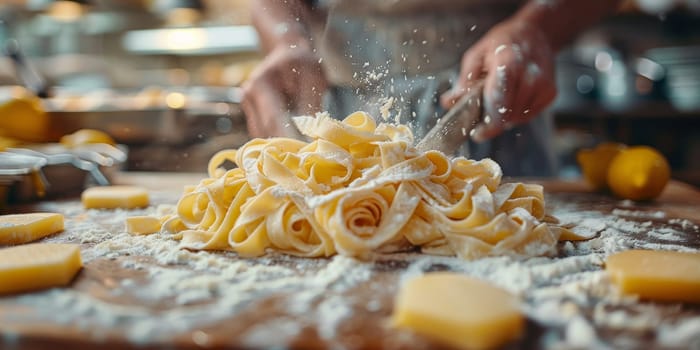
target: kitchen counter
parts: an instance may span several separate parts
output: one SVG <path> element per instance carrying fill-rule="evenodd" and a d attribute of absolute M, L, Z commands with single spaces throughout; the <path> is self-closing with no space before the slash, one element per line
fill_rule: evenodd
<path fill-rule="evenodd" d="M 389 327 L 393 298 L 401 281 L 427 271 L 453 270 L 486 279 L 520 296 L 528 319 L 526 337 L 508 348 L 587 348 L 599 346 L 649 348 L 686 347 L 700 340 L 700 307 L 673 303 L 659 304 L 619 296 L 603 270 L 604 258 L 613 252 L 634 248 L 700 251 L 700 192 L 692 186 L 672 181 L 658 201 L 641 204 L 619 200 L 605 194 L 590 193 L 582 182 L 519 180 L 544 184 L 548 211 L 570 228 L 596 236 L 587 242 L 560 242 L 557 256 L 521 260 L 499 257 L 469 262 L 455 258 L 426 256 L 415 252 L 376 256 L 369 262 L 340 257 L 325 259 L 303 259 L 274 254 L 256 259 L 240 259 L 228 252 L 195 252 L 179 249 L 176 241 L 164 233 L 135 237 L 124 232 L 124 218 L 133 215 L 156 215 L 176 203 L 183 186 L 197 183 L 205 174 L 125 173 L 118 176 L 116 183 L 144 186 L 150 190 L 152 207 L 130 211 L 84 210 L 76 197 L 14 207 L 12 211 L 57 211 L 66 216 L 66 231 L 47 238 L 47 242 L 80 242 L 85 267 L 69 288 L 0 297 L 0 348 L 27 349 L 52 348 L 91 349 L 95 347 L 121 349 L 165 348 L 169 349 L 294 347 L 299 348 L 415 348 L 437 346 L 427 339 Z"/>

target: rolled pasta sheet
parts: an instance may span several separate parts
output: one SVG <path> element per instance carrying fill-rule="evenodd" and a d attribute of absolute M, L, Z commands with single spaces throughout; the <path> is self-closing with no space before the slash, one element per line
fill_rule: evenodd
<path fill-rule="evenodd" d="M 388 137 L 391 141 L 407 143 L 405 144 L 409 145 L 414 145 L 414 138 L 410 128 L 406 125 L 402 125 L 388 124 L 382 123 L 375 129 L 375 133 Z M 407 155 L 412 156 L 418 154 L 415 151 L 407 150 Z"/>
<path fill-rule="evenodd" d="M 450 177 L 452 174 L 452 163 L 448 157 L 444 153 L 437 151 L 429 151 L 424 154 L 426 158 L 430 161 L 433 167 L 433 171 L 430 176 L 430 180 L 435 181 L 433 182 L 443 183 L 450 179 Z"/>
<path fill-rule="evenodd" d="M 513 214 L 500 213 L 494 219 L 483 225 L 465 230 L 459 233 L 447 233 L 446 237 L 455 254 L 466 259 L 473 259 L 485 256 L 497 256 L 501 255 L 518 256 L 533 256 L 549 254 L 554 252 L 557 239 L 554 232 L 550 231 L 545 224 L 539 224 L 529 213 L 523 217 Z"/>
<path fill-rule="evenodd" d="M 493 219 L 496 213 L 492 195 L 484 185 L 477 190 L 473 191 L 465 192 L 459 200 L 451 205 L 444 206 L 430 200 L 429 194 L 424 191 L 423 196 L 425 205 L 423 207 L 430 216 L 430 220 L 441 227 L 442 231 L 457 232 L 461 232 L 469 228 L 481 225 Z M 468 185 L 465 191 L 472 188 Z"/>
<path fill-rule="evenodd" d="M 267 188 L 277 185 L 281 186 L 292 191 L 308 191 L 308 187 L 304 185 L 303 180 L 295 176 L 294 172 L 298 167 L 298 157 L 292 155 L 307 144 L 297 140 L 282 138 L 275 138 L 266 140 L 255 139 L 242 147 L 237 153 L 237 165 L 242 169 L 246 176 L 248 182 L 255 193 L 260 193 Z"/>
<path fill-rule="evenodd" d="M 390 139 L 385 135 L 375 133 L 376 123 L 373 118 L 364 112 L 355 112 L 347 117 L 341 122 L 332 118 L 326 113 L 320 113 L 313 117 L 309 116 L 297 117 L 293 120 L 301 133 L 313 139 L 323 139 L 334 143 L 342 147 L 347 147 L 353 144 L 360 143 L 368 143 L 378 141 L 386 141 Z"/>
<path fill-rule="evenodd" d="M 351 256 L 364 256 L 388 242 L 392 241 L 400 235 L 400 230 L 405 226 L 419 202 L 419 198 L 412 192 L 412 185 L 402 183 L 396 188 L 392 185 L 363 189 L 349 192 L 323 204 L 316 208 L 315 215 L 322 229 L 326 230 L 334 240 L 336 249 L 340 253 Z"/>
<path fill-rule="evenodd" d="M 237 150 L 226 149 L 218 152 L 212 156 L 209 160 L 207 170 L 210 178 L 217 178 L 222 176 L 226 171 L 222 166 L 227 160 L 233 163 L 236 161 Z"/>
<path fill-rule="evenodd" d="M 377 124 L 366 112 L 355 112 L 341 121 L 333 119 L 326 113 L 294 118 L 296 125 L 312 141 L 306 142 L 285 138 L 253 139 L 237 150 L 223 150 L 212 157 L 207 168 L 209 177 L 186 189 L 177 205 L 176 215 L 168 219 L 162 229 L 182 237 L 182 246 L 191 249 L 209 249 L 232 250 L 245 257 L 259 256 L 271 250 L 304 257 L 327 257 L 338 253 L 351 256 L 366 257 L 373 253 L 390 253 L 418 246 L 427 254 L 454 255 L 467 259 L 496 255 L 533 256 L 553 253 L 558 238 L 583 239 L 573 232 L 558 226 L 546 215 L 543 191 L 540 185 L 515 183 L 501 184 L 502 173 L 498 164 L 488 158 L 477 161 L 461 157 L 451 158 L 438 151 L 419 152 L 413 145 L 414 138 L 406 125 Z"/>
<path fill-rule="evenodd" d="M 502 176 L 502 171 L 499 165 L 491 159 L 483 159 L 478 161 L 467 159 L 462 157 L 458 157 L 452 160 L 454 178 L 473 184 L 474 187 L 479 187 L 484 185 L 492 192 L 496 190 L 500 184 Z"/>
<path fill-rule="evenodd" d="M 494 193 L 494 198 L 495 204 L 499 211 L 504 212 L 508 212 L 518 208 L 524 209 L 538 220 L 542 220 L 545 218 L 544 195 L 542 186 L 535 184 L 511 183 L 507 183 L 500 186 Z"/>
<path fill-rule="evenodd" d="M 304 257 L 329 257 L 336 253 L 332 238 L 325 234 L 326 231 L 319 228 L 310 212 L 301 208 L 293 201 L 286 201 L 266 220 L 268 236 L 272 247 L 282 252 L 292 255 Z"/>
<path fill-rule="evenodd" d="M 434 244 L 439 241 L 444 241 L 444 244 L 446 244 L 442 230 L 434 224 L 430 218 L 432 216 L 428 212 L 424 203 L 419 203 L 414 213 L 411 217 L 402 231 L 403 236 L 412 244 L 415 246 L 423 246 L 424 248 Z M 454 253 L 449 254 L 454 256 Z"/>
<path fill-rule="evenodd" d="M 307 186 L 314 189 L 317 194 L 328 192 L 337 188 L 343 187 L 348 180 L 352 177 L 354 170 L 353 157 L 350 152 L 330 142 L 323 140 L 316 140 L 300 150 L 300 160 L 297 173 L 300 177 L 304 179 Z"/>
<path fill-rule="evenodd" d="M 245 208 L 245 203 L 256 195 L 245 181 L 235 182 L 233 186 L 236 191 L 231 201 L 222 206 L 215 201 L 208 201 L 206 203 L 208 212 L 213 213 L 209 216 L 202 216 L 202 220 L 193 222 L 183 219 L 183 222 L 189 229 L 183 232 L 183 244 L 184 248 L 219 250 L 235 250 L 240 252 L 238 248 L 246 238 L 242 237 L 243 233 L 234 231 L 235 228 L 242 228 L 242 226 L 236 226 L 236 222 L 241 215 L 241 210 Z M 187 213 L 191 210 L 190 201 L 186 201 L 187 195 L 178 203 L 178 214 L 182 218 L 181 212 Z M 264 247 L 258 252 L 258 256 L 264 252 Z M 200 203 L 205 201 L 199 197 Z M 208 219 L 213 215 L 214 219 Z"/>
<path fill-rule="evenodd" d="M 406 156 L 406 152 L 407 144 L 400 142 L 378 142 L 376 143 L 379 154 L 380 164 L 383 169 L 387 169 L 404 161 L 407 160 Z"/>
<path fill-rule="evenodd" d="M 472 197 L 473 187 L 471 184 L 463 183 L 461 188 L 452 188 L 444 184 L 434 182 L 428 179 L 424 179 L 416 182 L 421 191 L 422 198 L 426 204 L 428 204 L 436 210 L 441 212 L 448 217 L 456 220 L 463 219 L 470 215 L 473 209 L 472 204 Z"/>

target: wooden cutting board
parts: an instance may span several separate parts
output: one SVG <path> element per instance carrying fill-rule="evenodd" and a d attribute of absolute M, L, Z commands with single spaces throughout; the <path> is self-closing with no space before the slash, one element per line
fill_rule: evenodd
<path fill-rule="evenodd" d="M 409 332 L 393 329 L 388 322 L 392 309 L 393 298 L 402 280 L 426 271 L 453 270 L 488 279 L 522 296 L 528 318 L 527 335 L 511 348 L 591 347 L 599 345 L 661 348 L 688 335 L 671 333 L 673 327 L 700 317 L 700 307 L 690 305 L 646 303 L 618 297 L 602 270 L 602 260 L 611 251 L 633 248 L 680 249 L 700 250 L 700 212 L 700 193 L 693 187 L 674 181 L 654 203 L 637 204 L 590 192 L 581 182 L 544 181 L 548 209 L 567 223 L 595 231 L 596 239 L 580 243 L 561 243 L 557 257 L 515 261 L 500 257 L 471 263 L 454 258 L 429 257 L 415 252 L 379 256 L 364 262 L 342 257 L 327 259 L 303 259 L 277 255 L 245 261 L 228 252 L 188 252 L 177 248 L 177 243 L 166 236 L 131 237 L 123 231 L 125 216 L 156 213 L 158 205 L 176 203 L 182 186 L 195 183 L 204 175 L 196 174 L 122 174 L 118 182 L 151 188 L 153 206 L 139 211 L 84 211 L 76 197 L 13 208 L 13 211 L 59 211 L 66 215 L 66 230 L 46 240 L 50 242 L 73 242 L 82 244 L 85 267 L 69 288 L 19 295 L 0 297 L 0 348 L 27 349 L 59 348 L 82 349 L 138 349 L 151 348 L 184 349 L 213 348 L 426 348 L 440 345 Z"/>

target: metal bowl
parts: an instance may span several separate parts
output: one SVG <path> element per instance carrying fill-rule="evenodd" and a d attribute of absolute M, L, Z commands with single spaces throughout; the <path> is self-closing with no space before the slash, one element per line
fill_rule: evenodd
<path fill-rule="evenodd" d="M 41 169 L 48 162 L 44 158 L 4 152 L 0 152 L 0 206 L 13 201 L 24 201 L 29 200 L 43 194 L 45 183 Z"/>

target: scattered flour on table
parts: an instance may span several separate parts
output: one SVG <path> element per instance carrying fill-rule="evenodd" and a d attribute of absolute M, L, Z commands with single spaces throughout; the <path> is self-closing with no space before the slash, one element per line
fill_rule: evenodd
<path fill-rule="evenodd" d="M 684 347 L 688 347 L 688 344 L 692 344 L 696 348 L 700 342 L 700 317 L 694 317 L 675 324 L 663 324 L 660 328 L 660 341 L 666 345 L 680 348 Z"/>
<path fill-rule="evenodd" d="M 54 242 L 70 241 L 83 243 L 82 255 L 86 263 L 99 259 L 116 259 L 126 268 L 142 272 L 147 277 L 143 280 L 124 279 L 111 291 L 116 295 L 129 294 L 147 304 L 157 304 L 167 300 L 179 306 L 148 311 L 141 307 L 117 305 L 73 289 L 56 289 L 0 300 L 0 306 L 4 303 L 26 304 L 43 318 L 89 330 L 93 339 L 105 338 L 109 329 L 122 328 L 133 343 L 146 344 L 169 339 L 175 334 L 191 332 L 194 343 L 206 343 L 208 335 L 198 328 L 255 307 L 258 300 L 284 293 L 283 313 L 260 323 L 251 324 L 240 337 L 246 346 L 267 348 L 286 344 L 307 327 L 315 328 L 318 336 L 332 344 L 343 324 L 351 318 L 359 303 L 350 294 L 356 288 L 372 288 L 391 295 L 405 281 L 430 271 L 451 270 L 487 280 L 519 296 L 524 300 L 523 309 L 529 318 L 549 327 L 539 347 L 548 348 L 631 347 L 644 345 L 639 338 L 619 338 L 615 344 L 605 343 L 598 334 L 601 328 L 647 332 L 654 334 L 661 346 L 676 346 L 686 344 L 700 337 L 700 318 L 690 316 L 669 320 L 664 315 L 677 310 L 678 304 L 658 305 L 637 302 L 632 298 L 618 295 L 603 269 L 605 258 L 612 253 L 633 248 L 642 248 L 698 251 L 680 244 L 689 229 L 698 230 L 694 223 L 675 219 L 666 220 L 666 215 L 619 209 L 608 215 L 595 211 L 582 211 L 575 205 L 560 201 L 554 205 L 552 214 L 575 231 L 594 238 L 580 242 L 566 242 L 559 246 L 561 258 L 539 257 L 524 259 L 497 257 L 466 261 L 455 258 L 408 253 L 376 256 L 372 263 L 341 256 L 325 259 L 304 259 L 275 254 L 255 259 L 238 259 L 235 254 L 223 252 L 196 252 L 179 249 L 178 243 L 164 233 L 136 237 L 125 232 L 124 219 L 133 215 L 155 215 L 172 210 L 166 206 L 114 211 L 84 210 L 80 205 L 60 205 L 43 209 L 66 213 L 66 231 L 49 239 Z M 406 268 L 391 280 L 392 285 L 371 286 L 378 264 L 394 264 Z M 382 309 L 379 297 L 359 306 L 370 311 Z M 660 228 L 644 220 L 667 221 Z M 35 314 L 15 315 L 31 319 Z M 147 257 L 151 260 L 137 259 L 129 257 Z M 161 200 L 173 204 L 176 199 Z"/>
<path fill-rule="evenodd" d="M 131 342 L 142 344 L 166 340 L 176 333 L 188 332 L 216 321 L 225 319 L 247 308 L 254 307 L 255 301 L 284 292 L 292 294 L 288 308 L 297 323 L 301 320 L 311 325 L 318 325 L 319 336 L 331 339 L 337 326 L 351 315 L 352 310 L 342 296 L 344 292 L 372 278 L 371 264 L 340 256 L 326 260 L 297 258 L 276 254 L 256 259 L 238 259 L 235 254 L 224 252 L 197 252 L 180 249 L 177 242 L 164 232 L 142 236 L 127 234 L 124 225 L 126 217 L 140 215 L 161 215 L 169 209 L 162 206 L 133 210 L 84 210 L 80 204 L 51 205 L 47 205 L 42 209 L 66 214 L 64 233 L 48 238 L 48 242 L 78 242 L 84 245 L 81 251 L 84 263 L 99 259 L 119 259 L 123 268 L 145 272 L 146 280 L 124 279 L 110 292 L 120 296 L 129 293 L 148 304 L 170 300 L 181 307 L 150 311 L 143 308 L 113 304 L 76 290 L 58 289 L 23 295 L 11 300 L 0 300 L 0 304 L 4 302 L 17 302 L 32 306 L 41 317 L 90 331 L 91 336 L 97 340 L 103 339 L 106 334 L 94 333 L 94 329 L 123 328 Z M 258 345 L 264 339 L 269 347 L 284 343 L 283 337 L 293 338 L 297 332 L 277 318 L 263 324 L 257 325 L 243 335 L 242 339 Z M 150 257 L 150 262 L 128 257 Z M 24 317 L 37 317 L 32 313 Z"/>
<path fill-rule="evenodd" d="M 302 328 L 298 321 L 293 318 L 278 318 L 266 323 L 255 325 L 249 330 L 248 330 L 243 338 L 243 342 L 246 346 L 258 348 L 262 348 L 269 347 L 271 337 L 278 339 L 292 339 L 302 331 Z"/>
<path fill-rule="evenodd" d="M 666 217 L 666 213 L 662 211 L 646 211 L 632 210 L 616 208 L 617 209 L 613 209 L 612 214 L 618 216 L 625 217 L 623 216 L 631 217 L 655 219 L 663 219 Z"/>
<path fill-rule="evenodd" d="M 700 342 L 700 322 L 696 318 L 680 316 L 680 322 L 663 316 L 677 313 L 680 304 L 664 304 L 640 303 L 635 298 L 619 295 L 603 269 L 605 258 L 609 255 L 626 249 L 646 249 L 692 251 L 699 250 L 679 244 L 689 239 L 687 231 L 696 225 L 686 220 L 672 219 L 659 226 L 644 220 L 651 219 L 658 221 L 667 217 L 664 212 L 647 212 L 632 210 L 616 210 L 607 215 L 597 211 L 581 211 L 574 204 L 557 203 L 552 213 L 564 225 L 571 227 L 575 232 L 595 238 L 580 242 L 566 242 L 561 245 L 562 257 L 554 259 L 539 257 L 522 260 L 516 260 L 506 257 L 488 258 L 466 263 L 452 258 L 425 256 L 404 258 L 411 262 L 401 277 L 401 282 L 429 271 L 440 270 L 451 270 L 487 280 L 522 297 L 525 301 L 524 310 L 528 317 L 553 328 L 542 340 L 544 348 L 608 348 L 645 346 L 644 340 L 632 337 L 619 337 L 614 344 L 607 344 L 597 335 L 601 328 L 635 332 L 648 332 L 655 335 L 660 346 L 677 346 L 681 344 L 690 344 L 689 339 Z M 594 313 L 590 316 L 581 310 L 593 308 Z M 677 328 L 678 324 L 683 325 L 684 329 Z"/>
<path fill-rule="evenodd" d="M 336 334 L 336 329 L 341 322 L 351 316 L 352 316 L 353 310 L 344 299 L 345 297 L 336 295 L 329 298 L 327 298 L 320 303 L 319 310 L 321 314 L 325 315 L 324 322 L 319 324 L 319 335 L 324 339 L 332 340 Z"/>

